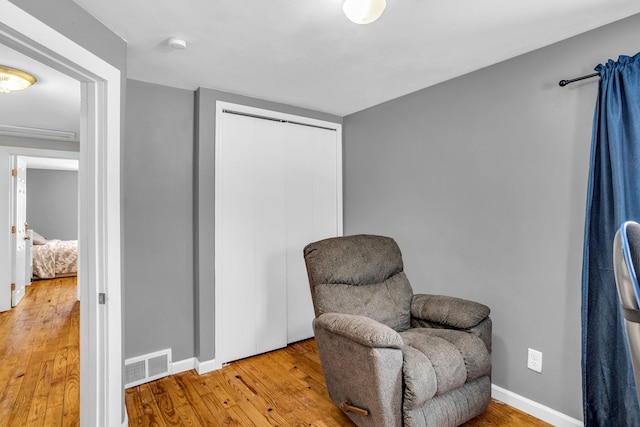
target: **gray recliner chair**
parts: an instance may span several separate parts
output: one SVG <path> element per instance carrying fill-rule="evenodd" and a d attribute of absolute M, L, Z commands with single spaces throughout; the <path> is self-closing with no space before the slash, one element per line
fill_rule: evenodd
<path fill-rule="evenodd" d="M 640 224 L 630 221 L 624 223 L 616 233 L 614 240 L 613 257 L 614 271 L 619 300 L 622 311 L 629 349 L 639 402 L 640 402 L 640 317 L 638 287 L 638 275 L 640 271 Z"/>
<path fill-rule="evenodd" d="M 489 405 L 491 393 L 491 321 L 488 306 L 457 298 L 425 294 L 415 295 L 404 272 L 401 252 L 395 241 L 387 236 L 357 235 L 327 239 L 307 245 L 304 252 L 315 313 L 314 331 L 322 367 L 330 397 L 357 426 L 431 426 L 436 427 L 457 426 L 484 412 Z"/>

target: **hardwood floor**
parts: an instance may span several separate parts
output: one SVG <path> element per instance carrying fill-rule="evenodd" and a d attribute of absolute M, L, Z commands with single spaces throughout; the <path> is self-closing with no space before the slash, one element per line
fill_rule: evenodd
<path fill-rule="evenodd" d="M 188 371 L 126 390 L 126 402 L 130 426 L 221 426 L 225 425 L 246 426 L 355 426 L 331 401 L 327 393 L 314 340 L 305 340 L 280 350 L 234 362 L 220 370 L 200 376 L 194 371 Z M 549 425 L 509 406 L 493 401 L 486 413 L 466 423 L 464 427 L 501 426 L 545 426 Z"/>
<path fill-rule="evenodd" d="M 27 287 L 24 299 L 12 310 L 0 314 L 0 426 L 79 426 L 79 303 L 76 297 L 76 277 L 69 278 L 38 281 Z"/>
<path fill-rule="evenodd" d="M 314 426 L 318 427 L 353 426 L 349 419 L 331 402 L 327 394 L 314 340 L 306 340 L 277 351 L 235 362 L 220 370 L 201 376 L 194 371 L 188 371 L 126 390 L 126 403 L 130 426 L 158 427 L 183 426 Z M 0 426 L 77 426 L 79 422 L 79 304 L 76 299 L 76 278 L 67 278 L 36 282 L 28 288 L 24 299 L 16 308 L 0 314 Z M 466 423 L 464 427 L 505 426 L 545 426 L 549 425 L 506 405 L 493 401 L 486 413 Z"/>

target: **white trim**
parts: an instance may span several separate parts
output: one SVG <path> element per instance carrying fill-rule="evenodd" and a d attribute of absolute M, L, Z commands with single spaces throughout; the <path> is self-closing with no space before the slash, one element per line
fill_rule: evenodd
<path fill-rule="evenodd" d="M 492 385 L 492 397 L 497 400 L 507 404 L 539 419 L 558 427 L 580 427 L 584 425 L 582 421 L 578 420 L 546 406 L 493 384 Z"/>
<path fill-rule="evenodd" d="M 338 123 L 321 120 L 308 117 L 290 114 L 277 111 L 260 108 L 217 100 L 216 103 L 216 120 L 219 113 L 227 109 L 236 112 L 259 116 L 260 117 L 294 122 L 300 124 L 304 124 L 321 127 L 330 130 L 334 130 L 341 135 L 342 125 Z"/>
<path fill-rule="evenodd" d="M 2 146 L 12 154 L 21 156 L 30 157 L 44 157 L 60 159 L 72 159 L 77 160 L 81 157 L 79 151 L 55 150 L 44 149 L 38 148 L 24 147 L 12 146 Z"/>
<path fill-rule="evenodd" d="M 12 191 L 11 164 L 11 155 L 4 147 L 0 147 L 0 204 L 2 207 L 0 213 L 0 246 L 0 260 L 3 264 L 4 268 L 0 268 L 0 283 L 2 286 L 0 294 L 0 311 L 11 310 L 11 293 L 10 286 L 12 273 L 10 268 L 4 267 L 11 265 L 12 256 L 11 243 L 11 236 L 9 232 L 11 225 L 11 195 Z"/>
<path fill-rule="evenodd" d="M 59 160 L 73 160 L 79 163 L 80 153 L 79 151 L 55 150 L 27 147 L 4 146 L 4 147 L 10 154 L 25 157 L 44 157 Z M 81 296 L 82 286 L 77 286 L 77 298 L 80 302 Z M 80 207 L 78 202 L 78 216 L 80 216 Z M 78 196 L 80 199 L 79 188 L 80 186 L 78 185 Z M 79 167 L 74 170 L 78 171 Z"/>
<path fill-rule="evenodd" d="M 176 374 L 190 370 L 195 368 L 195 364 L 197 359 L 194 357 L 186 359 L 172 363 L 170 367 L 170 374 Z"/>
<path fill-rule="evenodd" d="M 202 362 L 197 359 L 196 357 L 195 362 L 195 364 L 194 369 L 199 373 L 197 374 L 202 375 L 213 371 L 220 368 L 217 367 L 217 365 L 215 359 L 203 361 Z"/>
<path fill-rule="evenodd" d="M 82 354 L 80 368 L 80 425 L 107 427 L 127 424 L 126 413 L 123 408 L 121 317 L 120 208 L 120 71 L 8 1 L 0 0 L 0 42 L 81 82 L 82 98 L 82 119 L 80 149 L 80 194 L 79 243 L 81 247 L 79 282 L 84 300 L 80 310 L 80 350 Z M 107 294 L 107 303 L 99 306 L 97 296 L 101 291 Z"/>
<path fill-rule="evenodd" d="M 343 150 L 342 135 L 342 125 L 338 124 L 336 127 L 337 136 L 338 140 L 336 150 L 336 159 L 339 170 L 337 172 L 338 175 L 336 185 L 337 186 L 336 191 L 337 202 L 336 206 L 337 212 L 336 211 L 337 221 L 337 236 L 343 236 L 343 228 L 343 158 L 342 154 Z"/>
<path fill-rule="evenodd" d="M 214 370 L 214 360 L 212 360 L 201 362 L 195 357 L 191 357 L 180 361 L 174 361 L 170 362 L 169 372 L 167 375 L 177 374 L 191 370 L 196 370 L 200 376 Z M 126 359 L 125 365 L 139 360 L 143 360 L 151 357 L 149 354 L 135 358 Z M 149 382 L 150 380 L 143 382 Z"/>
<path fill-rule="evenodd" d="M 197 371 L 199 375 L 205 374 L 214 370 L 214 365 L 215 361 L 212 360 L 201 362 L 195 357 L 191 357 L 180 361 L 175 361 L 171 362 L 170 367 L 170 375 L 177 374 L 188 371 L 193 369 Z M 128 362 L 131 359 L 127 359 Z"/>
<path fill-rule="evenodd" d="M 37 138 L 44 139 L 50 139 L 68 141 L 77 142 L 77 136 L 76 132 L 67 131 L 63 131 L 48 129 L 0 124 L 0 135 L 19 137 Z"/>

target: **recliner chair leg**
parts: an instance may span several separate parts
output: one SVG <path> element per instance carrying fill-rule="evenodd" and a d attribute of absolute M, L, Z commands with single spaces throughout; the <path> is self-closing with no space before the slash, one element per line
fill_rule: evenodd
<path fill-rule="evenodd" d="M 369 411 L 352 405 L 350 402 L 346 401 L 340 404 L 340 408 L 345 412 L 352 412 L 365 417 L 369 415 Z"/>

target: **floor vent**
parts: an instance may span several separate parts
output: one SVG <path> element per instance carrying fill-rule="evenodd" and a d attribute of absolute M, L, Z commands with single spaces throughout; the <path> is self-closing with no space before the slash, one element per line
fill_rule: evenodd
<path fill-rule="evenodd" d="M 171 373 L 171 349 L 168 349 L 141 356 L 125 360 L 125 388 L 129 388 L 167 376 Z"/>

